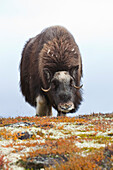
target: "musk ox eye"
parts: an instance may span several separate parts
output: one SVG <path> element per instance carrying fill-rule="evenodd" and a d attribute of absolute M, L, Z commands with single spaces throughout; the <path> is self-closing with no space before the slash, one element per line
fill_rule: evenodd
<path fill-rule="evenodd" d="M 44 72 L 45 77 L 48 82 L 49 84 L 51 80 L 51 78 L 52 76 L 50 71 L 48 70 L 50 69 L 44 68 L 43 72 Z"/>
<path fill-rule="evenodd" d="M 56 89 L 55 90 L 58 88 L 59 84 L 60 83 L 56 80 L 53 80 L 51 84 L 52 89 Z"/>
<path fill-rule="evenodd" d="M 70 79 L 70 86 L 72 87 L 74 84 L 74 80 L 72 79 Z"/>

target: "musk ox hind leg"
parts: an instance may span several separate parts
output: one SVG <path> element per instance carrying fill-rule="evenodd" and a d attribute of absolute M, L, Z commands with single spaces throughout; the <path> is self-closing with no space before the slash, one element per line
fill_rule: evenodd
<path fill-rule="evenodd" d="M 45 116 L 52 116 L 52 109 L 51 105 L 48 104 L 47 101 L 44 96 L 40 96 L 40 94 L 36 99 L 36 116 L 42 116 L 40 117 Z"/>

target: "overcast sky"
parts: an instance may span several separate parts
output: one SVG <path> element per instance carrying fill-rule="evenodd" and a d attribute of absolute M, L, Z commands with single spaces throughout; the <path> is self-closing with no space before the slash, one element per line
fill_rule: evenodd
<path fill-rule="evenodd" d="M 113 112 L 113 0 L 47 0 L 0 0 L 0 117 L 17 116 L 35 116 L 35 109 L 25 102 L 23 97 L 20 92 L 19 83 L 19 65 L 21 57 L 22 50 L 27 40 L 41 32 L 45 28 L 49 26 L 56 25 L 61 25 L 67 28 L 73 35 L 79 47 L 82 56 L 83 64 L 83 77 L 82 81 L 84 85 L 83 90 L 83 96 L 84 100 L 80 108 L 75 115 L 82 114 L 87 114 L 95 112 L 103 112 L 101 113 Z M 57 113 L 54 111 L 55 115 Z"/>

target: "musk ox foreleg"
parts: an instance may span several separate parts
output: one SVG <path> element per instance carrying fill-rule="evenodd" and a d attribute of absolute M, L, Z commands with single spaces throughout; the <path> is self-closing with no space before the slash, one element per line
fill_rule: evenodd
<path fill-rule="evenodd" d="M 61 116 L 65 117 L 67 115 L 59 111 L 57 115 L 57 116 Z"/>
<path fill-rule="evenodd" d="M 52 116 L 52 109 L 51 105 L 48 104 L 44 96 L 40 96 L 40 94 L 36 99 L 36 116 Z"/>

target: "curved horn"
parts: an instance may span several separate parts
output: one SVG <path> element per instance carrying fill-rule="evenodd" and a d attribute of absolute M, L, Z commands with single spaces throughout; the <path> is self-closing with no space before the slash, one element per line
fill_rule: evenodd
<path fill-rule="evenodd" d="M 41 90 L 45 92 L 46 92 L 50 91 L 51 87 L 51 86 L 47 89 L 45 89 L 41 87 Z"/>
<path fill-rule="evenodd" d="M 83 84 L 80 86 L 73 85 L 74 88 L 78 89 L 82 88 Z"/>

